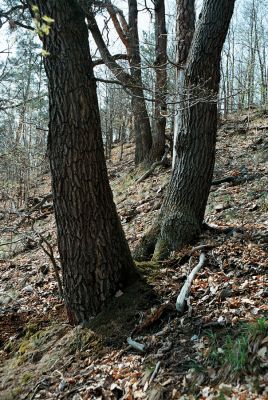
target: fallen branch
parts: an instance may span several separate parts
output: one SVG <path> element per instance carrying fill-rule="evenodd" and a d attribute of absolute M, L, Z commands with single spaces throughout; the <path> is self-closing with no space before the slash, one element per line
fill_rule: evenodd
<path fill-rule="evenodd" d="M 205 250 L 203 249 L 208 250 L 213 248 L 217 245 L 213 244 L 205 244 L 192 248 L 192 249 L 189 254 L 190 256 L 196 251 L 201 250 Z"/>
<path fill-rule="evenodd" d="M 215 186 L 224 183 L 233 183 L 234 185 L 238 185 L 247 182 L 257 179 L 257 178 L 261 176 L 258 174 L 254 174 L 252 175 L 248 175 L 230 176 L 224 177 L 220 179 L 214 180 L 212 181 L 211 186 Z"/>
<path fill-rule="evenodd" d="M 186 299 L 190 290 L 191 285 L 196 275 L 204 264 L 205 260 L 205 254 L 201 253 L 199 260 L 199 262 L 196 267 L 195 267 L 187 278 L 187 279 L 182 288 L 177 298 L 176 303 L 176 309 L 179 313 L 183 313 L 185 307 Z"/>
<path fill-rule="evenodd" d="M 151 166 L 149 170 L 144 173 L 140 178 L 138 178 L 136 182 L 139 183 L 146 179 L 146 178 L 150 176 L 157 166 L 163 165 L 166 162 L 168 154 L 170 148 L 167 144 L 165 147 L 166 147 L 165 152 L 161 160 L 159 161 L 154 162 Z"/>
<path fill-rule="evenodd" d="M 129 337 L 127 339 L 127 343 L 132 347 L 137 350 L 141 352 L 144 352 L 146 348 L 146 345 L 140 343 L 135 341 Z"/>
<path fill-rule="evenodd" d="M 228 176 L 220 179 L 214 180 L 213 180 L 211 184 L 212 186 L 221 184 L 222 183 L 228 183 L 233 182 L 238 178 L 234 176 Z"/>
<path fill-rule="evenodd" d="M 158 361 L 152 374 L 149 381 L 148 386 L 151 384 L 156 377 L 159 371 L 160 367 L 160 361 Z"/>
<path fill-rule="evenodd" d="M 42 249 L 44 252 L 49 258 L 53 267 L 54 272 L 58 285 L 59 294 L 61 298 L 64 298 L 64 295 L 63 288 L 60 276 L 58 270 L 58 266 L 54 256 L 53 248 L 52 247 L 48 240 L 40 233 L 35 231 L 35 234 L 39 236 L 40 237 L 40 241 L 39 244 Z M 43 245 L 43 241 L 46 244 L 47 248 Z"/>
<path fill-rule="evenodd" d="M 38 203 L 27 212 L 27 215 L 24 216 L 21 221 L 17 224 L 16 229 L 18 229 L 28 218 L 30 214 L 42 207 L 44 203 L 51 199 L 52 199 L 52 193 L 51 193 L 47 195 Z"/>

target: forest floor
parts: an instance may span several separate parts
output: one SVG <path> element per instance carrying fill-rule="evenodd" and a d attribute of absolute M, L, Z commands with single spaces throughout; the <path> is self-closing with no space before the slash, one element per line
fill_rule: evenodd
<path fill-rule="evenodd" d="M 146 399 L 150 400 L 167 399 L 268 399 L 268 290 L 267 267 L 268 230 L 268 116 L 256 111 L 230 117 L 219 126 L 217 156 L 214 178 L 206 213 L 205 223 L 220 229 L 206 229 L 194 244 L 174 253 L 161 263 L 136 263 L 145 278 L 144 283 L 137 283 L 116 295 L 107 309 L 92 321 L 89 327 L 72 327 L 68 323 L 63 304 L 60 298 L 51 260 L 38 245 L 41 237 L 45 238 L 43 245 L 48 251 L 51 244 L 56 263 L 59 264 L 56 242 L 55 224 L 51 199 L 33 209 L 50 191 L 50 176 L 42 176 L 34 185 L 28 209 L 13 210 L 8 199 L 0 202 L 0 215 L 2 234 L 0 245 L 0 400 L 65 399 L 79 400 L 90 399 Z M 122 161 L 120 161 L 120 146 L 114 147 L 108 169 L 115 200 L 130 247 L 132 250 L 159 212 L 170 175 L 170 168 L 158 167 L 150 177 L 138 184 L 137 179 L 145 172 L 133 166 L 133 145 L 125 143 Z M 187 308 L 182 317 L 177 314 L 175 308 L 176 298 L 191 269 L 198 263 L 201 245 L 207 260 L 192 285 Z M 145 347 L 140 352 L 126 343 L 129 336 Z M 228 177 L 227 182 L 216 181 Z"/>

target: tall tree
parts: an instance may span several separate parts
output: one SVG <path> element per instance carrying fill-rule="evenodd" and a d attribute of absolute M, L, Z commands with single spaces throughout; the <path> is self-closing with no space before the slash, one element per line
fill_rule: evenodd
<path fill-rule="evenodd" d="M 177 154 L 172 173 L 171 179 L 158 221 L 141 243 L 136 255 L 140 257 L 154 251 L 154 258 L 161 258 L 167 255 L 170 251 L 175 250 L 192 240 L 200 234 L 211 183 L 214 165 L 217 124 L 217 98 L 219 89 L 221 52 L 233 11 L 235 0 L 205 0 L 199 22 L 195 33 L 185 69 L 184 88 L 184 100 L 180 107 L 182 106 L 180 126 L 175 145 Z"/>
<path fill-rule="evenodd" d="M 105 302 L 121 287 L 128 282 L 135 272 L 129 249 L 117 214 L 108 180 L 102 141 L 96 88 L 88 42 L 88 32 L 83 11 L 77 0 L 38 0 L 28 2 L 29 7 L 35 6 L 34 13 L 40 27 L 47 16 L 55 21 L 51 23 L 49 34 L 42 34 L 43 46 L 48 55 L 45 59 L 45 66 L 49 87 L 49 124 L 48 151 L 51 169 L 54 202 L 58 236 L 58 243 L 62 267 L 65 296 L 70 322 L 77 323 L 86 321 L 100 310 Z"/>
<path fill-rule="evenodd" d="M 155 111 L 154 115 L 155 121 L 155 132 L 153 129 L 152 142 L 152 147 L 150 151 L 150 156 L 151 160 L 159 160 L 162 158 L 166 140 L 165 135 L 166 124 L 167 104 L 166 98 L 167 96 L 167 35 L 165 17 L 165 0 L 157 0 L 154 2 L 155 20 L 155 63 L 154 63 L 156 79 L 155 84 Z"/>
<path fill-rule="evenodd" d="M 116 62 L 115 58 L 110 54 L 109 50 L 104 41 L 96 20 L 92 11 L 88 9 L 87 15 L 88 25 L 103 61 L 122 85 L 129 90 L 132 96 L 132 108 L 134 119 L 135 141 L 135 164 L 148 161 L 152 143 L 152 136 L 149 116 L 147 111 L 143 88 L 141 69 L 141 62 L 139 45 L 138 26 L 138 13 L 136 0 L 128 0 L 129 14 L 129 22 L 127 23 L 121 10 L 111 4 L 111 2 L 107 2 L 107 9 L 119 36 L 126 47 L 127 57 L 129 61 L 130 73 L 126 72 L 122 66 Z"/>
<path fill-rule="evenodd" d="M 176 147 L 178 134 L 181 128 L 182 116 L 181 109 L 183 104 L 184 90 L 184 86 L 185 72 L 187 60 L 195 29 L 195 0 L 177 0 L 176 21 L 176 40 L 177 44 L 176 51 L 176 74 L 177 88 L 176 86 L 177 94 L 177 103 L 178 105 L 175 116 L 175 120 L 173 146 L 173 167 L 177 157 L 177 152 Z"/>

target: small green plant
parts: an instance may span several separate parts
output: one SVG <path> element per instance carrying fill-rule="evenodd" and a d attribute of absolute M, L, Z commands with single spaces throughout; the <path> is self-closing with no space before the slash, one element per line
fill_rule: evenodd
<path fill-rule="evenodd" d="M 268 333 L 268 324 L 266 319 L 262 318 L 255 321 L 257 322 L 250 324 L 242 324 L 234 331 L 229 331 L 224 335 L 211 332 L 207 332 L 207 334 L 209 345 L 209 350 L 207 357 L 206 364 L 214 368 L 218 368 L 225 372 L 228 371 L 233 375 L 244 374 L 251 371 L 248 370 L 254 368 L 258 365 L 253 366 L 251 360 L 255 359 L 257 364 L 258 362 L 256 357 L 259 347 L 257 346 L 252 346 L 252 344 L 261 343 L 261 338 L 264 338 Z M 254 354 L 252 354 L 253 349 L 255 347 Z"/>

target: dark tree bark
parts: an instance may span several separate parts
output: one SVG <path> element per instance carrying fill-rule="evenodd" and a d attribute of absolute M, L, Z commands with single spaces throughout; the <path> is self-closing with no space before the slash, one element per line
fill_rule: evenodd
<path fill-rule="evenodd" d="M 48 16 L 54 19 L 49 35 L 42 36 L 44 49 L 50 53 L 45 59 L 45 67 L 49 84 L 50 113 L 48 148 L 52 177 L 53 194 L 58 235 L 58 243 L 62 266 L 65 297 L 70 320 L 73 324 L 85 321 L 98 312 L 114 293 L 134 276 L 135 272 L 129 249 L 119 221 L 108 180 L 100 127 L 100 121 L 96 89 L 88 41 L 88 32 L 83 11 L 76 0 L 38 0 L 34 3 L 39 7 L 40 16 Z"/>
<path fill-rule="evenodd" d="M 181 128 L 182 115 L 181 110 L 183 106 L 184 86 L 185 72 L 187 60 L 195 29 L 195 0 L 177 0 L 176 27 L 176 39 L 177 43 L 176 50 L 176 60 L 177 68 L 176 72 L 177 88 L 176 86 L 177 94 L 177 108 L 175 116 L 174 130 L 173 149 L 173 167 L 177 158 L 176 145 L 178 134 Z"/>
<path fill-rule="evenodd" d="M 185 96 L 181 117 L 182 118 L 175 146 L 177 155 L 167 193 L 161 210 L 159 219 L 147 238 L 141 243 L 141 247 L 136 254 L 141 257 L 148 248 L 152 251 L 152 245 L 156 244 L 154 251 L 154 258 L 163 258 L 171 251 L 180 248 L 183 244 L 191 242 L 201 231 L 202 224 L 210 188 L 214 166 L 217 123 L 217 97 L 219 88 L 221 51 L 223 46 L 232 14 L 235 0 L 205 0 L 203 5 L 202 14 L 196 30 L 188 58 L 185 74 L 184 90 Z"/>
<path fill-rule="evenodd" d="M 150 156 L 151 160 L 161 160 L 165 152 L 165 137 L 166 121 L 167 105 L 166 101 L 167 89 L 167 35 L 165 19 L 165 0 L 157 0 L 154 2 L 155 18 L 155 53 L 156 57 L 155 62 L 155 72 L 156 76 L 155 91 L 155 111 L 154 115 L 155 121 L 155 132 L 152 133 L 152 139 L 153 141 Z"/>
<path fill-rule="evenodd" d="M 135 156 L 135 164 L 139 164 L 140 162 L 148 160 L 152 144 L 152 138 L 150 122 L 143 93 L 143 88 L 141 72 L 141 64 L 138 29 L 138 19 L 137 0 L 128 0 L 129 14 L 129 33 L 128 37 L 129 41 L 128 49 L 129 57 L 130 71 L 136 86 L 133 90 L 132 104 L 133 110 L 135 135 L 136 139 Z"/>

